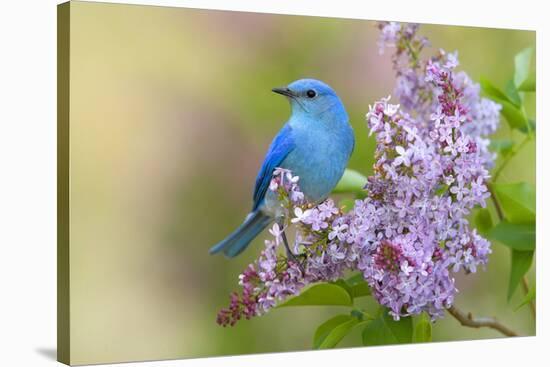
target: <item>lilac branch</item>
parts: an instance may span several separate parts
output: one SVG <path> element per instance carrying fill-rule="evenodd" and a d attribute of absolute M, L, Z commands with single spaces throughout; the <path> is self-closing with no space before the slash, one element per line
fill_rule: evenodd
<path fill-rule="evenodd" d="M 465 313 L 457 308 L 453 305 L 447 309 L 447 310 L 453 317 L 459 321 L 462 326 L 474 328 L 488 327 L 498 331 L 503 334 L 507 336 L 519 336 L 519 334 L 515 331 L 502 324 L 494 318 L 488 317 L 475 317 L 470 313 Z"/>
<path fill-rule="evenodd" d="M 498 199 L 497 199 L 491 183 L 490 182 L 487 186 L 489 191 L 491 195 L 491 199 L 494 205 L 499 221 L 503 221 L 504 219 L 504 215 Z"/>

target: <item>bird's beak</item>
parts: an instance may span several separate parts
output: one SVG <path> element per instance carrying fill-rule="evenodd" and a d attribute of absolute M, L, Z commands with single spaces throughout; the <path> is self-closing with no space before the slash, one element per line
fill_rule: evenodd
<path fill-rule="evenodd" d="M 292 98 L 296 97 L 295 96 L 295 95 L 290 89 L 286 87 L 281 87 L 283 88 L 273 88 L 272 91 L 279 94 Z"/>

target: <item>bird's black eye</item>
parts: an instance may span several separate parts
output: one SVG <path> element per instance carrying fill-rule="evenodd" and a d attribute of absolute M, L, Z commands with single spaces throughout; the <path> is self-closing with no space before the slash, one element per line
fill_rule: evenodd
<path fill-rule="evenodd" d="M 313 90 L 311 89 L 307 91 L 306 94 L 308 98 L 313 98 L 318 94 Z"/>

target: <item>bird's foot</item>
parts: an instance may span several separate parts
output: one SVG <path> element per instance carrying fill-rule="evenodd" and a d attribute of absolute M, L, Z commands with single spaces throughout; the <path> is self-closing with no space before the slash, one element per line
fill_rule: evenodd
<path fill-rule="evenodd" d="M 300 269 L 300 270 L 305 277 L 305 268 L 304 264 L 305 262 L 305 258 L 308 256 L 304 253 L 298 254 L 294 254 L 291 250 L 288 244 L 287 237 L 286 239 L 286 234 L 283 232 L 282 236 L 284 245 L 285 246 L 287 258 L 297 264 Z M 298 257 L 303 257 L 304 259 L 303 261 L 299 261 Z"/>
<path fill-rule="evenodd" d="M 287 253 L 287 258 L 297 264 L 301 271 L 304 276 L 305 274 L 305 269 L 304 262 L 305 264 L 305 259 L 307 256 L 305 253 L 295 254 L 291 252 L 289 248 L 287 248 L 286 255 Z M 300 258 L 304 259 L 302 260 L 298 259 Z"/>

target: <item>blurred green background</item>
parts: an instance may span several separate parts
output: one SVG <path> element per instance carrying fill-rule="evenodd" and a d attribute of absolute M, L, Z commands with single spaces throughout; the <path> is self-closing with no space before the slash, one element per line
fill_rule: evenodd
<path fill-rule="evenodd" d="M 287 101 L 271 92 L 271 87 L 282 86 L 298 78 L 311 77 L 326 81 L 339 93 L 347 108 L 358 142 L 349 166 L 367 175 L 372 171 L 373 139 L 369 138 L 364 117 L 373 101 L 392 93 L 394 81 L 389 52 L 379 56 L 376 43 L 378 32 L 372 21 L 78 2 L 71 5 L 71 297 L 71 350 L 74 364 L 271 352 L 310 349 L 315 328 L 330 316 L 343 311 L 337 307 L 280 309 L 232 328 L 220 328 L 215 322 L 216 312 L 228 304 L 228 294 L 237 287 L 237 275 L 258 255 L 263 242 L 259 237 L 243 255 L 232 260 L 208 254 L 208 248 L 233 230 L 249 211 L 254 180 L 270 141 L 290 114 Z M 432 25 L 421 26 L 421 33 L 430 39 L 434 49 L 459 50 L 461 66 L 475 81 L 483 75 L 502 88 L 513 73 L 513 56 L 523 48 L 535 45 L 535 32 Z M 528 307 L 513 312 L 522 297 L 520 289 L 508 305 L 506 298 L 510 262 L 508 249 L 496 243 L 486 272 L 458 277 L 456 306 L 479 315 L 495 316 L 525 335 L 536 333 Z M 500 337 L 494 330 L 464 328 L 448 316 L 434 325 L 434 341 L 442 341 Z M 501 176 L 501 181 L 527 181 L 535 184 L 535 147 L 533 142 L 514 159 Z M 341 346 L 358 346 L 358 335 L 346 337 Z M 498 136 L 512 135 L 503 120 Z M 529 99 L 529 114 L 534 117 L 534 98 Z M 528 276 L 534 285 L 534 268 Z"/>

